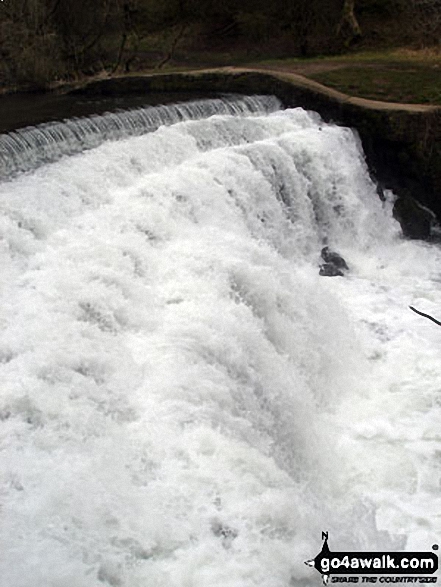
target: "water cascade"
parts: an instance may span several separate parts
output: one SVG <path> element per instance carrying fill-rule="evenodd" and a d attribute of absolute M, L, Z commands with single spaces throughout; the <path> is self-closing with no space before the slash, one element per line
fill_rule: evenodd
<path fill-rule="evenodd" d="M 392 193 L 383 204 L 377 197 L 356 135 L 300 108 L 284 110 L 272 97 L 236 97 L 53 123 L 0 137 L 0 253 L 1 257 L 0 352 L 0 584 L 10 587 L 312 587 L 321 583 L 318 573 L 303 563 L 320 552 L 322 531 L 327 530 L 332 550 L 428 550 L 440 539 L 440 328 L 408 310 L 408 304 L 441 318 L 441 252 L 438 246 L 403 240 L 391 213 Z M 350 268 L 344 277 L 319 277 L 320 251 L 325 244 L 343 256 Z"/>
<path fill-rule="evenodd" d="M 245 97 L 239 100 L 232 97 L 173 104 L 168 106 L 150 106 L 101 115 L 96 115 L 84 118 L 74 118 L 59 122 L 51 122 L 34 127 L 28 127 L 0 136 L 0 178 L 20 172 L 28 171 L 46 163 L 56 161 L 64 155 L 72 155 L 98 146 L 106 141 L 141 135 L 146 132 L 155 130 L 163 125 L 170 125 L 183 120 L 203 118 L 217 114 L 247 114 L 260 109 L 270 112 L 278 108 L 278 100 L 270 97 L 263 100 L 256 97 Z"/>

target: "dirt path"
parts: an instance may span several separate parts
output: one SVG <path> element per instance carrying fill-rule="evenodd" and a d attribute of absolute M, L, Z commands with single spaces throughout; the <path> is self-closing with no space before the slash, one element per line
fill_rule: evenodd
<path fill-rule="evenodd" d="M 397 102 L 389 102 L 356 97 L 340 92 L 313 80 L 298 73 L 294 73 L 291 68 L 286 68 L 275 69 L 271 67 L 246 67 L 226 66 L 228 67 L 214 68 L 184 72 L 181 73 L 195 76 L 210 73 L 220 73 L 237 74 L 251 72 L 257 72 L 274 76 L 274 77 L 291 83 L 297 86 L 308 88 L 339 102 L 353 104 L 365 108 L 376 110 L 391 111 L 424 112 L 439 111 L 441 106 L 421 104 L 409 104 Z"/>
<path fill-rule="evenodd" d="M 294 73 L 306 76 L 341 69 L 354 65 L 353 63 L 345 62 L 340 62 L 330 61 L 328 62 L 322 60 L 315 62 L 310 62 L 312 61 L 295 63 L 283 65 L 284 64 L 276 65 L 262 65 L 252 64 L 245 66 L 253 69 L 258 68 L 261 70 L 275 71 L 280 72 Z M 356 67 L 362 64 L 356 63 Z"/>

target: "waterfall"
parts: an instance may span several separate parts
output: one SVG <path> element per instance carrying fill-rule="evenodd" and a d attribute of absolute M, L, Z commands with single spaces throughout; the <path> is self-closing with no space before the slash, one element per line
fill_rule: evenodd
<path fill-rule="evenodd" d="M 393 194 L 380 202 L 355 131 L 323 122 L 317 114 L 299 108 L 283 109 L 274 97 L 234 97 L 104 115 L 44 125 L 0 137 L 0 159 L 5 179 L 0 185 L 1 284 L 0 323 L 0 534 L 2 541 L 0 572 L 4 586 L 129 587 L 313 587 L 322 579 L 303 563 L 320 552 L 322 531 L 328 531 L 330 548 L 335 551 L 430 550 L 440 536 L 439 386 L 441 329 L 408 310 L 409 304 L 441 319 L 440 248 L 402 239 L 391 213 Z M 350 268 L 343 277 L 320 277 L 321 250 L 324 245 L 343 256 Z"/>
<path fill-rule="evenodd" d="M 0 179 L 19 172 L 28 171 L 50 162 L 56 161 L 64 155 L 72 155 L 98 146 L 108 140 L 115 140 L 132 136 L 137 136 L 157 129 L 163 125 L 170 125 L 183 120 L 198 119 L 217 114 L 244 114 L 262 111 L 271 112 L 281 105 L 274 97 L 255 97 L 238 98 L 229 97 L 163 106 L 150 106 L 124 111 L 43 124 L 36 127 L 26 127 L 0 136 Z"/>

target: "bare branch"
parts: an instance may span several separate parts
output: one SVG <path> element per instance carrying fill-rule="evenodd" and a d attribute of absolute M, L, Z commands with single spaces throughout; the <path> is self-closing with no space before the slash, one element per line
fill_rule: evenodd
<path fill-rule="evenodd" d="M 427 318 L 432 321 L 436 324 L 440 326 L 441 326 L 441 322 L 437 320 L 431 316 L 420 311 L 411 306 L 409 306 L 410 309 L 416 313 L 422 316 Z"/>
<path fill-rule="evenodd" d="M 172 41 L 170 48 L 167 54 L 155 68 L 160 69 L 167 63 L 172 59 L 174 51 L 175 51 L 176 47 L 183 36 L 187 28 L 185 22 L 179 29 L 176 36 Z"/>

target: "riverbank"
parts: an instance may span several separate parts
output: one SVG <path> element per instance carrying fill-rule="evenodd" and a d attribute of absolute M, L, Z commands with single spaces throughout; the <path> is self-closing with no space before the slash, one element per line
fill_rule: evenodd
<path fill-rule="evenodd" d="M 295 59 L 277 59 L 249 65 L 274 71 L 297 73 L 351 96 L 390 102 L 441 105 L 441 50 L 413 50 L 404 48 L 386 51 L 365 51 L 305 60 Z"/>

